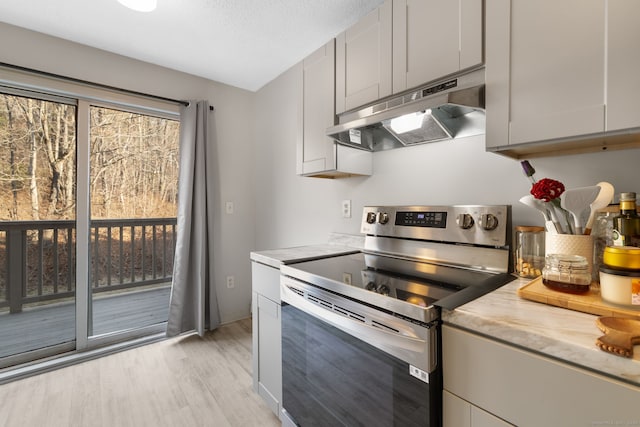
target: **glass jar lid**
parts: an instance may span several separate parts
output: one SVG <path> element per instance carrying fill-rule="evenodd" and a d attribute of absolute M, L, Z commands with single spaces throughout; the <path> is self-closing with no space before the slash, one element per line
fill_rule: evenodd
<path fill-rule="evenodd" d="M 587 270 L 589 266 L 586 257 L 580 255 L 558 254 L 548 254 L 545 258 L 545 267 L 547 267 L 562 270 Z"/>

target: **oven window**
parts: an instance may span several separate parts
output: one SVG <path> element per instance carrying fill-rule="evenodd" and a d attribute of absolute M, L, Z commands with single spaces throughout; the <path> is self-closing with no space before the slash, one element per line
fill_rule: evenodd
<path fill-rule="evenodd" d="M 282 310 L 283 407 L 301 427 L 320 426 L 401 426 L 405 427 L 418 426 L 422 427 L 439 425 L 440 402 L 437 397 L 441 391 L 441 384 L 438 380 L 428 384 L 410 375 L 408 364 L 290 305 L 283 303 Z"/>

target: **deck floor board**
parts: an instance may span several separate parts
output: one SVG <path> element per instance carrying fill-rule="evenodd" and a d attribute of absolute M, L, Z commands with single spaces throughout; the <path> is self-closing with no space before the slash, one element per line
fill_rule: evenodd
<path fill-rule="evenodd" d="M 6 313 L 0 314 L 0 358 L 70 342 L 75 341 L 75 305 L 72 301 L 63 303 L 54 303 L 25 309 L 21 312 L 12 314 Z M 100 295 L 93 300 L 93 321 L 94 335 L 151 325 L 166 322 L 168 316 L 170 287 L 166 287 L 108 295 Z"/>

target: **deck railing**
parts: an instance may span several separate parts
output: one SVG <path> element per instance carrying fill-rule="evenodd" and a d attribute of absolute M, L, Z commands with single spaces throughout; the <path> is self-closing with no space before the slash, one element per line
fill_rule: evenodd
<path fill-rule="evenodd" d="M 76 251 L 76 238 L 75 221 L 57 220 L 53 221 L 0 221 L 0 310 L 8 307 L 11 313 L 21 312 L 23 305 L 71 298 L 75 295 L 76 277 L 75 273 Z M 91 220 L 89 265 L 90 271 L 88 280 L 93 293 L 118 290 L 170 282 L 172 277 L 176 232 L 176 218 L 155 218 L 147 219 Z"/>

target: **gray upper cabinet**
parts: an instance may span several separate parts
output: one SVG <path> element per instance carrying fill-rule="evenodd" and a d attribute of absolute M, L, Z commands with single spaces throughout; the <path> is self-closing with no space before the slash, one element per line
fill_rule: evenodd
<path fill-rule="evenodd" d="M 297 174 L 306 176 L 333 177 L 356 175 L 370 175 L 372 167 L 372 154 L 367 152 L 337 145 L 333 140 L 326 135 L 326 129 L 335 124 L 334 96 L 335 92 L 335 40 L 332 40 L 304 59 L 301 65 L 302 85 L 299 110 L 297 146 Z"/>
<path fill-rule="evenodd" d="M 634 44 L 640 37 L 637 19 L 640 14 L 640 5 L 632 0 L 577 0 L 524 2 L 508 0 L 491 0 L 486 6 L 486 149 L 515 157 L 533 154 L 554 154 L 600 150 L 604 147 L 627 144 L 628 136 L 616 131 L 640 127 L 640 105 L 629 96 L 629 92 L 640 91 L 640 54 Z"/>
<path fill-rule="evenodd" d="M 403 91 L 483 63 L 483 0 L 393 0 L 393 92 L 398 93 Z"/>
<path fill-rule="evenodd" d="M 336 37 L 336 113 L 338 114 L 392 94 L 392 0 L 386 0 L 381 6 L 368 14 L 353 26 Z"/>
<path fill-rule="evenodd" d="M 541 0 L 534 2 L 499 0 L 487 3 L 487 146 L 498 146 L 548 140 L 604 131 L 604 42 L 605 38 L 602 0 L 567 0 L 560 2 L 552 0 Z M 493 102 L 510 104 L 497 121 L 491 114 Z M 491 126 L 499 127 L 503 137 L 497 137 Z M 509 85 L 498 90 L 494 94 L 494 87 Z M 502 96 L 507 93 L 511 94 L 506 99 Z"/>
<path fill-rule="evenodd" d="M 640 3 L 636 0 L 609 0 L 607 18 L 608 16 L 607 58 L 608 62 L 607 73 L 607 130 L 612 131 L 640 127 L 640 104 L 637 100 L 637 96 L 640 92 L 640 50 L 637 45 L 640 40 L 640 26 L 638 22 L 640 15 Z"/>

